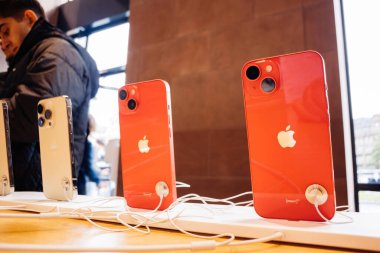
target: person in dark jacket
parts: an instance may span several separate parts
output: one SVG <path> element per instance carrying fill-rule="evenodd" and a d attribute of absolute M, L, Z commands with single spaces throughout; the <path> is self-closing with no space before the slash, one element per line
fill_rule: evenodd
<path fill-rule="evenodd" d="M 94 157 L 93 143 L 90 141 L 92 133 L 96 131 L 96 125 L 95 120 L 92 115 L 89 115 L 86 143 L 85 146 L 83 162 L 80 168 L 78 178 L 78 194 L 82 195 L 86 195 L 87 191 L 86 186 L 88 181 L 93 182 L 97 185 L 99 185 L 100 179 L 97 171 L 94 166 L 96 161 L 96 157 Z"/>
<path fill-rule="evenodd" d="M 74 161 L 77 174 L 82 163 L 87 132 L 89 101 L 96 95 L 99 85 L 99 75 L 95 62 L 87 52 L 70 38 L 46 21 L 44 11 L 37 0 L 0 0 L 0 46 L 5 55 L 8 66 L 8 72 L 4 75 L 0 75 L 0 99 L 8 99 L 11 139 L 15 186 L 16 191 L 42 191 L 42 185 L 37 120 L 37 104 L 40 99 L 45 98 L 66 95 L 71 98 L 72 106 L 74 137 Z"/>

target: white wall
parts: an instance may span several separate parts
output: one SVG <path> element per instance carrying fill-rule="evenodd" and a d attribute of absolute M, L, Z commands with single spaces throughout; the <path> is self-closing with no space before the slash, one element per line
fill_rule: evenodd
<path fill-rule="evenodd" d="M 50 22 L 54 24 L 56 24 L 57 18 L 56 13 L 55 11 L 57 7 L 63 4 L 68 2 L 68 0 L 39 0 L 40 3 L 44 9 L 47 17 Z"/>

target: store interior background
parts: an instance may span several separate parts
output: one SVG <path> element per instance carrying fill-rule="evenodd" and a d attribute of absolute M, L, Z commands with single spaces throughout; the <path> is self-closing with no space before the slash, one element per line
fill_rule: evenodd
<path fill-rule="evenodd" d="M 338 205 L 347 204 L 347 191 L 341 96 L 333 0 L 206 0 L 130 0 L 130 23 L 128 53 L 126 57 L 126 82 L 135 82 L 159 78 L 168 81 L 171 86 L 175 156 L 177 180 L 191 184 L 191 189 L 180 189 L 178 193 L 195 192 L 205 196 L 224 197 L 251 190 L 243 100 L 241 84 L 241 69 L 244 63 L 252 59 L 306 50 L 315 50 L 321 53 L 325 60 L 330 108 L 332 140 L 337 201 Z M 68 2 L 63 0 L 41 0 L 52 23 L 57 23 L 58 17 L 57 7 Z M 106 44 L 103 50 L 107 51 L 112 45 Z M 83 13 L 71 13 L 78 17 Z M 3 63 L 0 70 L 7 69 Z M 0 63 L 4 56 L 0 53 Z M 116 90 L 114 100 L 118 100 Z M 89 0 L 74 0 L 84 2 Z"/>

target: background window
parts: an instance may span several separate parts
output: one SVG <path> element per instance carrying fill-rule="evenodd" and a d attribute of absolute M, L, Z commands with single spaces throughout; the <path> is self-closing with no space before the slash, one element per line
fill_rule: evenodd
<path fill-rule="evenodd" d="M 360 1 L 352 0 L 342 0 L 344 23 L 346 34 L 346 43 L 348 64 L 349 80 L 349 87 L 351 98 L 352 117 L 354 134 L 356 166 L 355 171 L 355 193 L 357 202 L 356 205 L 359 210 L 365 212 L 380 212 L 380 101 L 379 97 L 380 91 L 380 84 L 379 79 L 375 77 L 379 71 L 380 47 L 380 17 L 379 13 L 380 7 L 380 1 L 376 0 L 364 0 Z"/>
<path fill-rule="evenodd" d="M 115 195 L 115 190 L 119 157 L 119 126 L 118 103 L 118 89 L 125 84 L 125 68 L 127 60 L 129 32 L 129 24 L 126 16 L 122 16 L 122 19 L 114 19 L 110 18 L 104 19 L 111 21 L 105 23 L 100 26 L 94 24 L 86 28 L 80 27 L 68 32 L 74 39 L 79 44 L 86 49 L 95 60 L 100 74 L 100 87 L 95 98 L 90 101 L 89 113 L 93 116 L 96 124 L 96 131 L 91 134 L 92 139 L 96 139 L 96 159 L 94 162 L 96 169 L 100 170 L 101 183 L 99 187 L 90 182 L 87 183 L 87 195 L 102 195 L 104 196 Z"/>
<path fill-rule="evenodd" d="M 129 23 L 126 23 L 114 26 L 107 29 L 92 33 L 88 37 L 88 51 L 96 61 L 99 69 L 102 73 L 106 70 L 126 65 L 127 57 L 128 46 L 129 30 Z"/>
<path fill-rule="evenodd" d="M 115 74 L 105 76 L 100 78 L 100 85 L 108 88 L 100 88 L 95 98 L 90 101 L 90 114 L 93 115 L 97 123 L 97 130 L 96 130 L 98 137 L 104 140 L 105 142 L 110 139 L 119 139 L 119 129 L 118 106 L 118 98 L 117 89 L 125 84 L 125 72 L 121 73 Z"/>
<path fill-rule="evenodd" d="M 90 114 L 94 117 L 97 124 L 96 134 L 105 144 L 109 140 L 119 138 L 119 131 L 117 94 L 117 90 L 125 84 L 125 68 L 127 59 L 129 32 L 129 24 L 126 19 L 123 23 L 119 20 L 114 20 L 113 22 L 107 23 L 100 27 L 92 28 L 92 27 L 76 29 L 77 33 L 67 32 L 73 36 L 75 41 L 86 49 L 95 60 L 99 71 L 101 75 L 100 80 L 100 88 L 95 98 L 90 101 Z"/>

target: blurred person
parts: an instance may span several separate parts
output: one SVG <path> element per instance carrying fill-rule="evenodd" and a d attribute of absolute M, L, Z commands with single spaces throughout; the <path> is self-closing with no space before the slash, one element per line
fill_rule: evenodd
<path fill-rule="evenodd" d="M 99 74 L 95 62 L 87 52 L 61 31 L 46 21 L 44 10 L 37 0 L 0 0 L 0 45 L 8 64 L 8 71 L 0 76 L 0 99 L 8 99 L 12 153 L 13 157 L 14 178 L 16 191 L 42 191 L 42 185 L 40 155 L 37 120 L 37 104 L 40 99 L 45 98 L 66 95 L 71 98 L 74 136 L 74 158 L 76 173 L 77 174 L 82 163 L 86 140 L 87 132 L 89 100 L 96 95 L 99 85 Z"/>
<path fill-rule="evenodd" d="M 99 172 L 95 168 L 95 164 L 97 160 L 96 146 L 94 151 L 94 145 L 96 145 L 96 139 L 93 135 L 96 129 L 96 123 L 94 117 L 91 115 L 89 115 L 88 126 L 87 137 L 85 145 L 84 156 L 82 165 L 80 168 L 78 178 L 78 194 L 83 195 L 87 195 L 87 182 L 94 182 L 98 186 L 100 181 L 99 176 Z"/>

